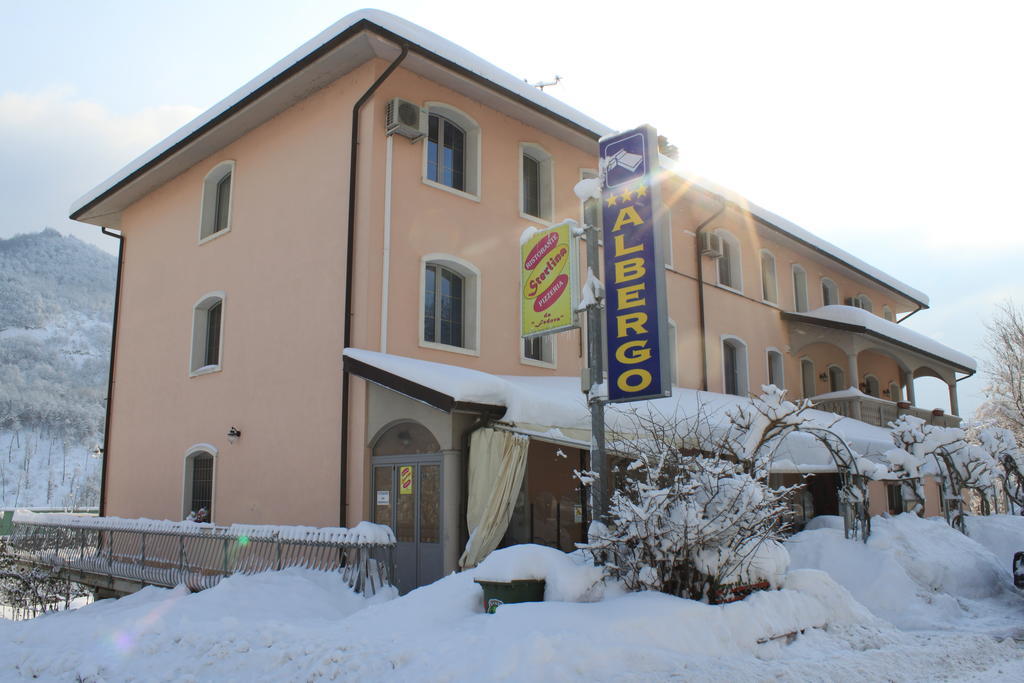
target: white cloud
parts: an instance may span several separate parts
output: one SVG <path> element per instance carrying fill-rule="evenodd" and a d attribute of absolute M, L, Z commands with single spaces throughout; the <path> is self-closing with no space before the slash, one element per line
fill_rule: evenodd
<path fill-rule="evenodd" d="M 5 207 L 0 223 L 0 237 L 22 232 L 34 232 L 49 226 L 110 249 L 109 240 L 98 235 L 97 229 L 67 220 L 67 209 L 73 201 L 153 144 L 199 113 L 195 107 L 181 106 L 154 107 L 128 114 L 117 114 L 95 102 L 79 98 L 69 89 L 49 89 L 30 93 L 7 92 L 0 94 L 0 206 Z"/>

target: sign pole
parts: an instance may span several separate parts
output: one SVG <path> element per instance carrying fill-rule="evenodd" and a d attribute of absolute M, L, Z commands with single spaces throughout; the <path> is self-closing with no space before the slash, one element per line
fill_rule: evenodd
<path fill-rule="evenodd" d="M 604 372 L 603 327 L 601 316 L 602 302 L 598 300 L 587 307 L 587 359 L 589 374 L 589 386 L 588 399 L 591 416 L 591 429 L 590 468 L 596 475 L 596 481 L 590 486 L 591 520 L 606 523 L 608 512 L 609 473 L 605 447 L 605 422 L 604 418 L 605 398 L 597 395 L 596 388 L 603 380 Z M 599 279 L 600 257 L 598 245 L 600 234 L 599 227 L 585 224 L 585 230 L 587 245 L 587 262 L 589 270 Z"/>

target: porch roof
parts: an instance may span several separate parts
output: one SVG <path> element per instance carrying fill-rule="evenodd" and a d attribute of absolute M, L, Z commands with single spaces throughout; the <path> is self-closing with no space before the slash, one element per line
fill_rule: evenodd
<path fill-rule="evenodd" d="M 498 375 L 456 366 L 348 347 L 344 352 L 345 369 L 353 374 L 447 412 L 464 411 L 487 413 L 507 427 L 536 439 L 574 447 L 588 448 L 590 440 L 590 417 L 585 394 L 581 393 L 579 377 Z M 624 404 L 609 404 L 605 413 L 608 430 L 628 433 L 633 426 L 634 411 L 670 419 L 689 420 L 706 419 L 713 429 L 725 428 L 727 410 L 750 400 L 742 397 L 675 387 L 671 397 Z M 816 426 L 830 429 L 842 437 L 856 453 L 867 457 L 877 456 L 894 447 L 888 430 L 823 411 L 809 410 L 807 414 Z M 834 471 L 831 455 L 808 434 L 794 434 L 787 438 L 778 451 L 773 470 L 795 472 Z"/>
<path fill-rule="evenodd" d="M 927 336 L 912 330 L 903 325 L 888 321 L 865 310 L 851 306 L 839 305 L 829 305 L 807 312 L 782 312 L 781 317 L 785 320 L 852 332 L 865 335 L 914 352 L 943 363 L 965 373 L 974 374 L 978 368 L 974 358 L 947 346 Z"/>

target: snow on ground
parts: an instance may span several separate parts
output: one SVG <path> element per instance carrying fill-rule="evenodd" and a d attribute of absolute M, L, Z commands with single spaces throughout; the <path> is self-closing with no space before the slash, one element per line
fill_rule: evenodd
<path fill-rule="evenodd" d="M 149 588 L 118 601 L 104 600 L 73 612 L 52 614 L 27 622 L 0 622 L 0 680 L 323 680 L 612 680 L 643 681 L 681 678 L 689 680 L 1019 680 L 1024 672 L 1024 650 L 1012 639 L 992 636 L 1013 632 L 1024 613 L 1024 601 L 1008 587 L 1009 571 L 985 544 L 963 537 L 940 521 L 920 520 L 907 515 L 892 519 L 875 518 L 869 544 L 843 539 L 842 532 L 826 526 L 796 535 L 788 544 L 794 564 L 782 590 L 757 593 L 736 604 L 713 606 L 656 593 L 625 593 L 615 585 L 601 589 L 595 570 L 580 557 L 537 546 L 520 546 L 495 552 L 476 569 L 450 576 L 395 600 L 393 593 L 367 600 L 353 593 L 334 575 L 299 569 L 228 579 L 204 593 Z M 547 580 L 547 602 L 501 606 L 494 615 L 483 614 L 482 593 L 474 578 L 500 579 L 526 573 Z M 979 526 L 1005 527 L 1011 546 L 1024 535 L 1024 518 L 994 518 Z M 988 541 L 1001 547 L 998 529 Z M 805 628 L 794 640 L 785 636 Z"/>

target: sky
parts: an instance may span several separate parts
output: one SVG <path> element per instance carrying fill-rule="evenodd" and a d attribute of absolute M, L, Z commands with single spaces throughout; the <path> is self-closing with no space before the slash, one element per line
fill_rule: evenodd
<path fill-rule="evenodd" d="M 736 191 L 930 295 L 932 306 L 904 324 L 985 362 L 984 324 L 1008 297 L 1024 304 L 1024 220 L 1013 203 L 1024 185 L 1024 90 L 1019 86 L 1024 44 L 1018 37 L 1024 7 L 1012 2 L 687 2 L 516 2 L 499 7 L 457 0 L 441 4 L 407 0 L 377 5 L 440 34 L 528 82 L 563 79 L 546 91 L 617 130 L 649 122 L 678 147 L 681 166 Z M 67 220 L 67 206 L 120 167 L 361 4 L 335 1 L 219 1 L 0 0 L 0 204 L 0 238 L 51 227 L 115 251 L 97 228 Z M 984 397 L 981 373 L 960 383 L 961 414 L 969 416 Z M 918 380 L 918 405 L 949 408 L 945 387 L 935 380 Z"/>

